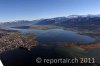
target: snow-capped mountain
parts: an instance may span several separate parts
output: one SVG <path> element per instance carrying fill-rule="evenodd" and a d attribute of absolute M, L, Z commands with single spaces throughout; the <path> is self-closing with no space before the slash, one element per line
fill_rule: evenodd
<path fill-rule="evenodd" d="M 17 26 L 24 26 L 36 24 L 39 25 L 69 25 L 73 26 L 74 25 L 100 25 L 100 15 L 71 15 L 67 17 L 59 17 L 46 19 L 34 20 L 33 21 L 23 20 L 18 21 L 8 22 L 0 24 L 0 26 L 12 26 L 10 27 Z"/>
<path fill-rule="evenodd" d="M 41 25 L 48 24 L 54 24 L 59 25 L 57 24 L 62 25 L 94 25 L 92 24 L 96 25 L 100 25 L 100 15 L 70 15 L 72 16 L 64 17 L 59 17 L 55 18 L 49 19 L 40 20 L 42 21 L 36 24 L 41 24 L 39 25 L 43 24 Z"/>

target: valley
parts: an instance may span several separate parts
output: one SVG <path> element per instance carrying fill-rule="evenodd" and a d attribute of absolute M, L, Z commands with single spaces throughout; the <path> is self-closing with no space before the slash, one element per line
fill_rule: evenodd
<path fill-rule="evenodd" d="M 18 57 L 17 54 L 21 54 L 19 55 L 26 53 L 25 55 L 30 55 L 31 58 L 35 58 L 39 56 L 45 58 L 43 57 L 52 58 L 57 58 L 61 57 L 66 58 L 64 57 L 73 58 L 78 58 L 78 59 L 82 57 L 89 58 L 95 58 L 95 64 L 100 64 L 100 54 L 97 55 L 96 51 L 99 51 L 100 47 L 100 29 L 99 22 L 97 21 L 90 23 L 92 22 L 87 23 L 88 22 L 84 22 L 87 24 L 84 25 L 82 21 L 84 19 L 88 18 L 88 20 L 92 19 L 87 17 L 83 17 L 79 18 L 80 17 L 74 18 L 67 18 L 63 17 L 61 18 L 56 17 L 58 18 L 47 19 L 37 20 L 30 22 L 32 21 L 23 21 L 13 22 L 1 24 L 0 29 L 0 59 L 1 57 L 4 61 L 5 60 L 4 56 L 7 55 L 5 56 L 11 55 L 12 57 L 12 53 L 16 54 L 13 56 Z M 97 18 L 97 20 L 100 18 L 94 17 L 92 20 Z M 25 59 L 23 58 L 22 58 L 23 60 Z M 56 55 L 57 57 L 54 56 Z M 80 20 L 80 24 L 79 22 Z M 10 61 L 12 61 L 11 59 Z M 7 62 L 9 62 L 8 60 Z M 18 25 L 15 25 L 16 24 Z M 9 58 L 8 59 L 9 61 Z"/>

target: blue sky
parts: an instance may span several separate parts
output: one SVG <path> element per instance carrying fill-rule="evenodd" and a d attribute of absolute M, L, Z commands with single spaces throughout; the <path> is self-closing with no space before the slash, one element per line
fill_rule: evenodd
<path fill-rule="evenodd" d="M 100 14 L 100 0 L 0 0 L 0 22 L 12 21 L 17 20 L 31 20 L 44 18 L 48 18 L 59 17 L 71 15 L 80 15 L 95 14 Z"/>

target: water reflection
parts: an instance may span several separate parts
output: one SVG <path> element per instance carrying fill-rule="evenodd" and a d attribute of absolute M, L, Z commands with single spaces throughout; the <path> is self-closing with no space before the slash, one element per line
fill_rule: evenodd
<path fill-rule="evenodd" d="M 73 42 L 86 43 L 91 43 L 95 41 L 96 40 L 88 36 L 82 35 L 80 35 L 74 32 L 61 29 L 54 29 L 44 30 L 40 30 L 26 29 L 20 29 L 21 32 L 27 34 L 25 33 L 30 33 L 35 34 L 39 36 L 37 39 L 38 42 L 42 43 L 46 44 L 44 43 L 53 44 L 57 44 L 65 42 Z"/>

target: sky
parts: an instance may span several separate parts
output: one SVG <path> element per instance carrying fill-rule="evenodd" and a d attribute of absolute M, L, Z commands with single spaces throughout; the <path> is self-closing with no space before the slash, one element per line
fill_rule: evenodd
<path fill-rule="evenodd" d="M 0 22 L 4 22 L 18 20 L 32 20 L 44 18 L 50 18 L 57 17 L 61 17 L 65 16 L 65 17 L 69 15 L 86 15 L 91 14 L 93 15 L 100 14 L 100 0 L 0 0 Z"/>

